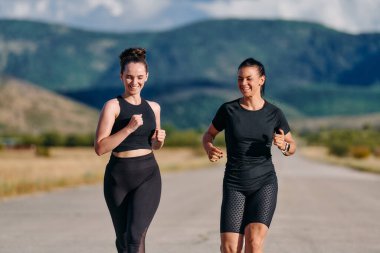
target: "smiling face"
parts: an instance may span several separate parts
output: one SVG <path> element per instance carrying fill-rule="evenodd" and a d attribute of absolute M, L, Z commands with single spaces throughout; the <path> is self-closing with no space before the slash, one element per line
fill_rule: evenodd
<path fill-rule="evenodd" d="M 124 85 L 126 93 L 129 95 L 135 95 L 140 94 L 141 91 L 144 86 L 144 85 L 148 78 L 148 74 L 146 70 L 146 68 L 144 64 L 140 62 L 131 62 L 126 65 L 125 66 L 124 70 L 120 75 L 120 77 Z"/>
<path fill-rule="evenodd" d="M 261 88 L 265 81 L 265 75 L 260 75 L 257 66 L 246 66 L 248 67 L 243 67 L 239 69 L 238 74 L 238 87 L 240 91 L 244 97 L 254 97 L 258 96 L 261 97 Z"/>

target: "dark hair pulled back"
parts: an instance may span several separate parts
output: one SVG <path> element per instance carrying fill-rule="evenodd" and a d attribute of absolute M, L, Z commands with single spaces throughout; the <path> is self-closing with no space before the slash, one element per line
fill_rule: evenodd
<path fill-rule="evenodd" d="M 146 68 L 146 72 L 148 72 L 148 66 L 146 60 L 146 50 L 143 48 L 127 48 L 129 49 L 125 49 L 119 56 L 120 62 L 120 72 L 121 74 L 124 70 L 126 65 L 132 62 L 135 63 L 140 63 L 144 64 L 145 68 Z"/>
<path fill-rule="evenodd" d="M 238 70 L 239 70 L 244 67 L 256 67 L 259 73 L 260 77 L 262 76 L 266 76 L 265 71 L 264 65 L 259 61 L 253 58 L 247 58 L 239 65 Z M 263 84 L 261 87 L 261 95 L 264 96 L 265 88 L 265 82 L 266 82 L 265 80 Z"/>

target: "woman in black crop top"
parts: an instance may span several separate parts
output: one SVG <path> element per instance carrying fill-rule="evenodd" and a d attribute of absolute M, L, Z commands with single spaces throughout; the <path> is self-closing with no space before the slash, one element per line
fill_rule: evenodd
<path fill-rule="evenodd" d="M 258 61 L 252 58 L 248 58 L 239 65 L 238 72 L 238 87 L 243 97 L 224 104 L 218 110 L 209 128 L 203 137 L 203 145 L 211 162 L 215 162 L 223 156 L 222 150 L 213 145 L 213 140 L 218 133 L 224 129 L 227 152 L 227 161 L 223 183 L 223 198 L 221 210 L 220 228 L 221 238 L 221 249 L 222 253 L 241 252 L 245 240 L 245 253 L 263 253 L 263 244 L 275 210 L 277 199 L 277 179 L 271 157 L 271 147 L 272 141 L 286 157 L 295 153 L 296 146 L 291 134 L 289 126 L 282 111 L 274 105 L 263 99 L 265 83 L 265 73 L 264 66 Z"/>
<path fill-rule="evenodd" d="M 159 204 L 161 192 L 161 178 L 158 166 L 151 149 L 159 149 L 163 146 L 165 138 L 165 131 L 160 128 L 160 107 L 157 103 L 145 100 L 139 95 L 148 77 L 148 68 L 145 58 L 145 49 L 139 48 L 131 48 L 123 51 L 120 56 L 120 77 L 125 89 L 124 94 L 106 102 L 101 113 L 96 133 L 95 148 L 96 153 L 100 155 L 111 152 L 111 156 L 106 168 L 104 179 L 104 194 L 107 205 L 110 212 L 116 235 L 116 247 L 118 252 L 145 253 L 145 235 Z"/>

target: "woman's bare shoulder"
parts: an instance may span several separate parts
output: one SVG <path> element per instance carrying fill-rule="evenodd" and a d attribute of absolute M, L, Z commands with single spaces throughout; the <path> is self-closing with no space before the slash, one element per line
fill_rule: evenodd
<path fill-rule="evenodd" d="M 154 111 L 160 111 L 160 105 L 158 103 L 153 101 L 149 101 L 147 100 L 148 103 Z"/>
<path fill-rule="evenodd" d="M 114 114 L 116 117 L 120 112 L 120 107 L 119 102 L 117 98 L 113 98 L 105 102 L 102 111 L 104 115 L 104 113 L 109 114 Z"/>

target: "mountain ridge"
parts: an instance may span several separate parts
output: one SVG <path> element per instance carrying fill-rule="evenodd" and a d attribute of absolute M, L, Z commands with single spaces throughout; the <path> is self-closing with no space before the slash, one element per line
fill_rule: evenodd
<path fill-rule="evenodd" d="M 225 102 L 227 98 L 220 91 L 238 95 L 236 87 L 236 75 L 237 67 L 244 58 L 252 56 L 263 62 L 266 68 L 267 76 L 266 92 L 271 100 L 276 101 L 284 106 L 286 112 L 297 117 L 315 117 L 341 115 L 361 115 L 380 111 L 380 60 L 380 33 L 347 34 L 322 25 L 309 22 L 274 20 L 249 20 L 230 19 L 201 21 L 161 32 L 143 32 L 111 33 L 88 31 L 57 25 L 24 21 L 0 21 L 0 74 L 11 76 L 33 83 L 96 108 L 100 109 L 106 100 L 122 92 L 123 87 L 119 79 L 119 71 L 118 55 L 126 47 L 140 46 L 148 49 L 149 79 L 142 95 L 162 103 L 165 122 L 184 128 L 192 127 L 197 128 L 206 126 L 219 104 Z M 208 109 L 199 111 L 199 104 Z"/>
<path fill-rule="evenodd" d="M 141 46 L 147 48 L 152 81 L 162 83 L 172 80 L 208 79 L 215 81 L 233 81 L 237 65 L 245 58 L 253 56 L 261 60 L 268 69 L 268 80 L 278 87 L 280 82 L 285 82 L 290 85 L 307 85 L 311 82 L 330 82 L 342 85 L 372 85 L 380 82 L 379 67 L 374 63 L 380 58 L 380 33 L 354 35 L 341 32 L 310 22 L 267 20 L 245 20 L 230 19 L 203 21 L 161 32 L 119 33 L 111 33 L 84 31 L 68 27 L 27 21 L 0 21 L 0 45 L 7 61 L 1 72 L 5 74 L 21 78 L 53 90 L 72 90 L 100 86 L 115 85 L 118 80 L 118 55 L 124 47 Z M 368 78 L 359 74 L 353 75 L 347 80 L 344 75 L 348 75 L 368 62 L 372 65 Z M 25 70 L 19 68 L 20 64 L 24 66 Z"/>

